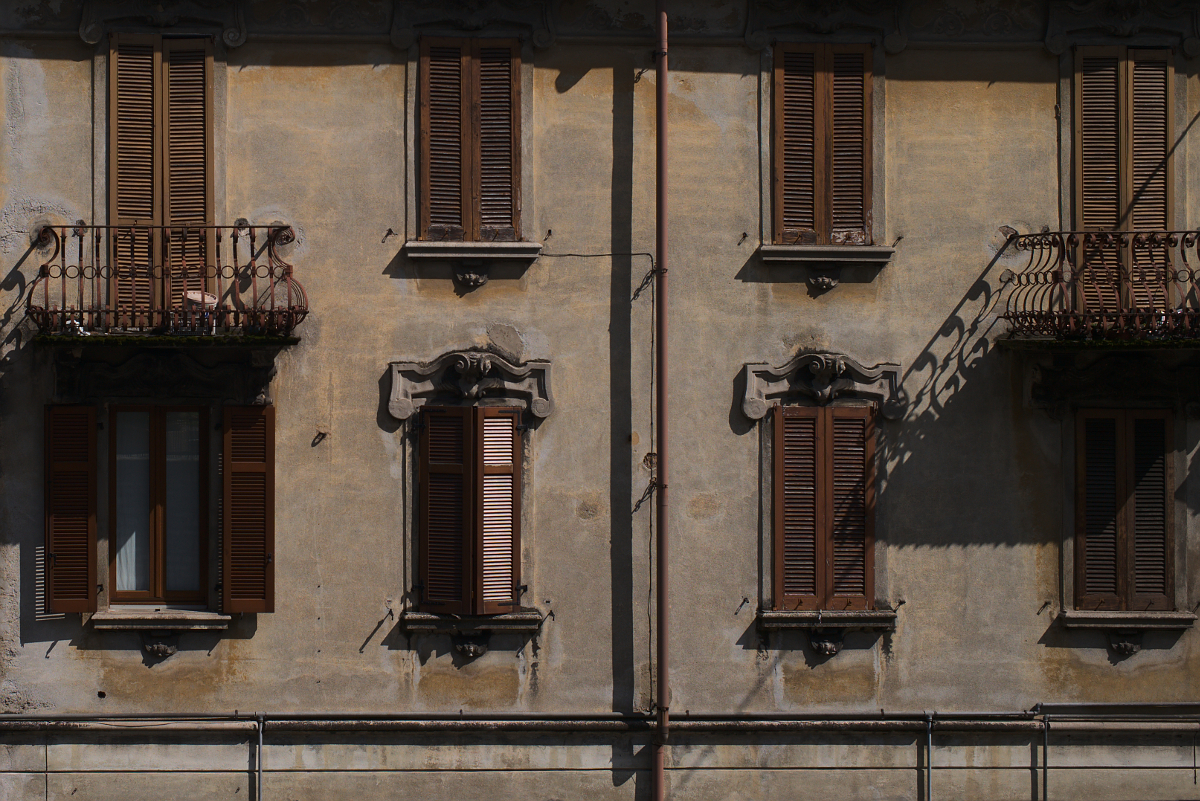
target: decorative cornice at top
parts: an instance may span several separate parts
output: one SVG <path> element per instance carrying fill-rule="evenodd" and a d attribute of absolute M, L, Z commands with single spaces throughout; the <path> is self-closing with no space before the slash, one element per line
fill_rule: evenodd
<path fill-rule="evenodd" d="M 743 413 L 752 420 L 763 419 L 771 406 L 803 398 L 815 401 L 819 405 L 825 405 L 838 398 L 849 397 L 869 398 L 879 401 L 882 414 L 887 419 L 897 419 L 903 416 L 905 404 L 900 392 L 900 364 L 883 363 L 867 367 L 843 354 L 824 352 L 800 353 L 781 367 L 776 368 L 764 363 L 748 363 L 744 365 L 745 389 L 742 406 Z"/>
<path fill-rule="evenodd" d="M 1099 38 L 1119 43 L 1131 38 L 1162 39 L 1173 44 L 1178 43 L 1188 58 L 1200 55 L 1200 7 L 1197 3 L 1178 0 L 1051 0 L 1045 43 L 1050 53 L 1063 54 L 1071 45 L 1083 40 L 1091 42 Z"/>
<path fill-rule="evenodd" d="M 393 46 L 403 50 L 412 45 L 418 36 L 427 31 L 431 33 L 452 32 L 463 34 L 476 34 L 493 30 L 504 31 L 512 29 L 527 30 L 535 48 L 549 48 L 555 42 L 555 29 L 549 0 L 395 0 L 390 35 Z"/>
<path fill-rule="evenodd" d="M 554 410 L 550 384 L 551 362 L 543 360 L 515 363 L 491 351 L 479 350 L 465 350 L 446 353 L 429 363 L 390 362 L 392 385 L 388 408 L 390 414 L 400 420 L 408 420 L 422 405 L 439 398 L 452 403 L 474 404 L 485 398 L 501 399 L 516 402 L 538 418 L 546 418 Z"/>
<path fill-rule="evenodd" d="M 243 10 L 243 0 L 140 0 L 85 0 L 82 10 L 79 31 L 80 39 L 89 44 L 98 44 L 113 26 L 145 26 L 169 30 L 173 33 L 212 32 L 213 28 L 219 28 L 221 40 L 229 47 L 235 47 L 245 42 L 247 34 Z"/>
<path fill-rule="evenodd" d="M 760 0 L 750 0 L 745 38 L 748 47 L 758 50 L 770 47 L 773 42 L 780 39 L 836 34 L 864 35 L 881 41 L 887 53 L 896 53 L 905 49 L 908 39 L 905 27 L 909 3 L 889 0 Z"/>

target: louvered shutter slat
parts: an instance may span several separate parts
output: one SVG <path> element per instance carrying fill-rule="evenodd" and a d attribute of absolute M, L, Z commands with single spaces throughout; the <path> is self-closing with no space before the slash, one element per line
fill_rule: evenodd
<path fill-rule="evenodd" d="M 223 609 L 226 613 L 255 612 L 272 612 L 274 608 L 274 447 L 275 419 L 273 406 L 249 406 L 245 407 L 225 407 L 223 462 Z"/>
<path fill-rule="evenodd" d="M 1083 454 L 1081 460 L 1083 490 L 1079 509 L 1081 537 L 1077 537 L 1076 547 L 1084 550 L 1078 562 L 1082 575 L 1077 576 L 1079 607 L 1087 609 L 1119 609 L 1120 573 L 1118 518 L 1119 501 L 1118 440 L 1118 417 L 1112 414 L 1084 416 L 1080 430 L 1083 441 Z"/>
<path fill-rule="evenodd" d="M 1114 231 L 1121 227 L 1120 59 L 1116 56 L 1080 57 L 1078 116 L 1078 150 L 1079 192 L 1077 202 L 1081 229 L 1087 231 Z M 1094 239 L 1082 247 L 1078 265 L 1078 302 L 1086 313 L 1110 313 L 1119 311 L 1120 247 Z"/>
<path fill-rule="evenodd" d="M 519 433 L 516 414 L 512 410 L 486 408 L 479 410 L 482 429 L 482 478 L 480 558 L 482 613 L 500 613 L 513 611 L 517 601 L 516 589 L 519 559 Z"/>
<path fill-rule="evenodd" d="M 208 57 L 207 40 L 178 40 L 167 43 L 164 50 L 164 65 L 166 72 L 166 159 L 167 201 L 166 224 L 173 227 L 167 236 L 169 261 L 169 296 L 171 305 L 178 308 L 182 305 L 185 292 L 206 290 L 205 267 L 207 259 L 208 233 L 201 227 L 211 222 L 208 173 Z"/>
<path fill-rule="evenodd" d="M 788 408 L 776 407 L 775 418 L 776 478 L 775 482 L 776 526 L 775 582 L 776 606 L 788 609 L 814 609 L 820 607 L 821 563 L 820 543 L 822 526 L 818 478 L 821 448 L 819 418 L 816 409 L 793 407 Z"/>
<path fill-rule="evenodd" d="M 514 83 L 516 58 L 513 47 L 479 47 L 479 124 L 478 137 L 479 167 L 480 239 L 484 241 L 515 241 L 517 237 L 516 226 L 515 188 L 517 106 L 515 100 Z"/>
<path fill-rule="evenodd" d="M 419 545 L 422 579 L 421 607 L 427 611 L 462 614 L 470 612 L 470 591 L 464 567 L 470 555 L 470 534 L 472 522 L 471 489 L 471 429 L 473 408 L 426 407 L 422 410 L 424 427 L 420 457 Z"/>
<path fill-rule="evenodd" d="M 461 240 L 465 238 L 463 163 L 464 52 L 462 47 L 425 44 L 424 90 L 423 149 L 426 188 L 425 237 L 434 240 Z"/>
<path fill-rule="evenodd" d="M 783 50 L 781 54 L 783 64 L 782 73 L 782 153 L 777 153 L 777 158 L 782 158 L 781 187 L 775 200 L 782 207 L 782 243 L 814 243 L 818 242 L 817 223 L 817 168 L 818 162 L 816 120 L 817 84 L 816 53 L 812 51 Z"/>
<path fill-rule="evenodd" d="M 849 608 L 866 608 L 869 599 L 872 535 L 873 463 L 873 426 L 870 409 L 834 408 L 830 410 L 831 424 L 831 463 L 830 468 L 831 516 L 831 606 L 836 609 Z"/>
<path fill-rule="evenodd" d="M 1169 205 L 1170 125 L 1169 66 L 1165 53 L 1139 53 L 1135 51 L 1131 53 L 1132 83 L 1131 111 L 1132 117 L 1132 193 L 1129 212 L 1131 227 L 1136 230 L 1164 231 L 1172 227 Z M 1135 310 L 1164 310 L 1170 301 L 1169 283 L 1170 247 L 1144 244 L 1132 248 L 1131 283 L 1131 301 Z"/>
<path fill-rule="evenodd" d="M 46 556 L 47 600 L 50 611 L 59 613 L 96 611 L 95 525 L 96 507 L 96 449 L 94 408 L 89 407 L 47 406 L 45 421 L 46 516 Z"/>
<path fill-rule="evenodd" d="M 868 176 L 866 159 L 869 155 L 867 136 L 870 122 L 868 116 L 869 71 L 866 52 L 843 52 L 838 48 L 831 53 L 831 66 L 830 223 L 830 242 L 834 244 L 869 244 L 867 209 Z"/>
<path fill-rule="evenodd" d="M 1131 517 L 1133 542 L 1132 609 L 1172 609 L 1173 605 L 1170 569 L 1171 560 L 1169 530 L 1170 495 L 1168 485 L 1166 417 L 1145 418 L 1134 415 L 1131 427 L 1133 476 L 1130 496 L 1133 506 Z"/>

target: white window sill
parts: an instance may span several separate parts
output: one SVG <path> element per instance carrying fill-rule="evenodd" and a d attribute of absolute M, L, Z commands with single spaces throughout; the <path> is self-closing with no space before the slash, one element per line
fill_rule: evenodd
<path fill-rule="evenodd" d="M 826 610 L 759 610 L 758 615 L 758 628 L 766 630 L 809 629 L 850 629 L 872 631 L 893 631 L 896 627 L 897 612 L 890 610 L 844 610 L 840 611 Z"/>
<path fill-rule="evenodd" d="M 403 250 L 407 258 L 421 260 L 497 260 L 533 262 L 540 256 L 543 248 L 540 243 L 523 241 L 515 242 L 413 241 L 404 243 Z"/>
<path fill-rule="evenodd" d="M 406 611 L 400 615 L 400 627 L 412 633 L 469 634 L 490 632 L 495 633 L 536 633 L 540 628 L 545 618 L 538 610 L 524 610 L 517 612 L 495 615 L 446 615 Z"/>
<path fill-rule="evenodd" d="M 231 616 L 200 610 L 178 609 L 151 607 L 143 609 L 124 607 L 104 610 L 91 615 L 90 620 L 94 629 L 98 631 L 205 631 L 224 630 L 228 628 L 232 620 Z"/>
<path fill-rule="evenodd" d="M 1063 628 L 1078 629 L 1095 629 L 1128 631 L 1171 630 L 1179 631 L 1192 627 L 1198 617 L 1191 612 L 1165 611 L 1102 611 L 1064 610 L 1057 617 Z"/>
<path fill-rule="evenodd" d="M 798 245 L 764 244 L 758 249 L 763 262 L 767 264 L 782 264 L 805 265 L 817 267 L 833 267 L 851 265 L 864 265 L 881 267 L 891 261 L 896 250 L 892 247 L 869 245 Z"/>

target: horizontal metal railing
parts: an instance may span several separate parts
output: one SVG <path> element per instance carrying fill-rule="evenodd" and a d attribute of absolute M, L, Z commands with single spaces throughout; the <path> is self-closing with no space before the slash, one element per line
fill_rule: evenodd
<path fill-rule="evenodd" d="M 292 266 L 280 256 L 279 249 L 295 239 L 290 226 L 237 224 L 230 226 L 156 226 L 148 225 L 104 226 L 80 224 L 42 227 L 35 245 L 48 253 L 27 298 L 27 313 L 42 333 L 70 335 L 113 334 L 178 334 L 198 336 L 246 335 L 286 335 L 308 315 L 308 298 L 302 285 L 294 278 Z"/>
<path fill-rule="evenodd" d="M 1028 255 L 1026 266 L 1018 271 L 1006 270 L 1001 277 L 1007 295 L 1002 317 L 1010 323 L 1013 337 L 1045 337 L 1061 339 L 1114 339 L 1137 340 L 1200 339 L 1200 231 L 1146 231 L 1092 232 L 1072 231 L 1010 236 L 1008 246 Z"/>

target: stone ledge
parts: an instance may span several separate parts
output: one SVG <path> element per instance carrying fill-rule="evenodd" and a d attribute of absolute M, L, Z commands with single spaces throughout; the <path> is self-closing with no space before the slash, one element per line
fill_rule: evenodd
<path fill-rule="evenodd" d="M 472 242 L 450 241 L 424 241 L 414 240 L 404 243 L 403 250 L 406 256 L 412 259 L 447 260 L 500 260 L 532 262 L 540 256 L 543 246 L 535 242 Z"/>
<path fill-rule="evenodd" d="M 868 265 L 881 267 L 891 261 L 895 252 L 894 247 L 863 245 L 800 245 L 762 244 L 759 249 L 761 260 L 767 264 L 788 264 L 820 266 Z"/>
<path fill-rule="evenodd" d="M 402 629 L 412 633 L 464 634 L 488 633 L 536 633 L 546 618 L 538 610 L 522 610 L 524 611 L 495 615 L 463 616 L 426 613 L 407 611 L 401 614 L 399 624 Z"/>
<path fill-rule="evenodd" d="M 1104 611 L 1062 610 L 1057 619 L 1064 628 L 1133 631 L 1162 630 L 1182 630 L 1192 627 L 1198 617 L 1191 612 L 1163 611 Z"/>
<path fill-rule="evenodd" d="M 164 609 L 158 608 L 139 610 L 125 608 L 100 611 L 92 615 L 90 620 L 94 629 L 98 631 L 217 631 L 227 629 L 232 621 L 231 616 L 207 611 L 178 609 Z"/>
<path fill-rule="evenodd" d="M 759 610 L 758 615 L 758 628 L 766 630 L 807 629 L 851 629 L 877 631 L 893 631 L 896 627 L 897 612 L 890 610 L 844 610 L 840 611 L 824 610 Z"/>

